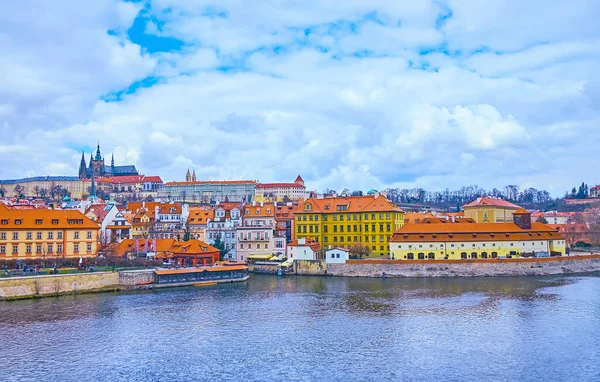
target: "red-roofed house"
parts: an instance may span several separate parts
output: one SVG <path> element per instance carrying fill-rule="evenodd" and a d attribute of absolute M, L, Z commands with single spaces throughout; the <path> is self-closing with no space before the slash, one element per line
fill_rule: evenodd
<path fill-rule="evenodd" d="M 254 201 L 259 202 L 287 201 L 303 199 L 307 197 L 306 188 L 303 180 L 299 174 L 294 183 L 257 183 L 255 190 Z"/>
<path fill-rule="evenodd" d="M 494 197 L 480 197 L 475 200 L 463 206 L 465 216 L 472 219 L 477 223 L 494 223 L 513 222 L 513 213 L 521 208 L 521 207 L 505 200 Z"/>
<path fill-rule="evenodd" d="M 323 258 L 322 253 L 322 248 L 320 244 L 316 241 L 310 238 L 301 238 L 291 241 L 287 246 L 287 256 L 288 260 L 319 260 Z"/>

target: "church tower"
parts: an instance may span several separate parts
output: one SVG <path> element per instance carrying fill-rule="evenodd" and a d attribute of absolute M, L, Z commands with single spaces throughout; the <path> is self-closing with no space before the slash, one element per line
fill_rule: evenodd
<path fill-rule="evenodd" d="M 190 182 L 191 181 L 191 177 L 189 168 L 188 168 L 185 179 L 186 182 Z"/>
<path fill-rule="evenodd" d="M 192 182 L 196 182 L 196 175 L 195 170 L 194 168 L 192 175 Z"/>
<path fill-rule="evenodd" d="M 79 178 L 81 179 L 85 179 L 87 176 L 87 171 L 86 166 L 87 168 L 86 162 L 84 157 L 84 153 L 82 150 L 81 163 L 80 161 L 79 174 Z"/>
<path fill-rule="evenodd" d="M 93 173 L 96 177 L 100 177 L 104 175 L 104 160 L 101 155 L 99 143 L 98 144 L 95 157 L 91 161 L 90 165 L 91 173 Z"/>

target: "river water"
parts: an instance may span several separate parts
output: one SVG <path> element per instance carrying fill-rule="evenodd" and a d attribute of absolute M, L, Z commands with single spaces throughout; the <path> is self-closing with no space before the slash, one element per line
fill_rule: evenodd
<path fill-rule="evenodd" d="M 524 278 L 432 279 L 373 279 L 253 276 L 249 282 L 206 288 L 187 288 L 113 294 L 83 295 L 0 303 L 0 380 L 11 381 L 391 381 L 409 380 L 432 381 L 600 381 L 600 276 Z"/>

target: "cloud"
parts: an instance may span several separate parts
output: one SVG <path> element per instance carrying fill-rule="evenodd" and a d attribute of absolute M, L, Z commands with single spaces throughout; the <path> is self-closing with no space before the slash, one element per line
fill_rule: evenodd
<path fill-rule="evenodd" d="M 33 175 L 76 175 L 82 148 L 88 150 L 100 139 L 104 155 L 114 152 L 116 164 L 133 163 L 144 173 L 161 175 L 165 180 L 180 180 L 190 167 L 203 179 L 257 179 L 263 181 L 292 181 L 300 172 L 310 188 L 362 189 L 418 186 L 439 189 L 476 183 L 489 188 L 511 183 L 551 188 L 556 195 L 584 180 L 592 184 L 598 176 L 587 165 L 595 160 L 600 120 L 598 69 L 600 32 L 596 26 L 597 4 L 581 0 L 567 6 L 557 2 L 543 3 L 454 1 L 395 2 L 385 1 L 251 1 L 157 0 L 146 3 L 104 0 L 86 4 L 64 1 L 35 7 L 23 1 L 4 5 L 0 17 L 0 128 L 4 140 L 0 145 L 1 179 Z M 132 39 L 131 28 L 135 23 L 147 35 L 181 42 L 168 51 L 152 46 L 154 39 Z"/>

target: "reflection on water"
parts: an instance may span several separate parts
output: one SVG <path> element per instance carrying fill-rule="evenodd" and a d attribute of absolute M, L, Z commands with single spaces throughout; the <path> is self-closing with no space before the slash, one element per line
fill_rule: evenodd
<path fill-rule="evenodd" d="M 378 279 L 253 276 L 249 282 L 206 288 L 183 288 L 115 294 L 83 295 L 0 303 L 0 333 L 1 355 L 5 365 L 12 365 L 8 380 L 40 380 L 52 373 L 53 379 L 63 381 L 102 380 L 233 380 L 389 380 L 410 379 L 433 380 L 597 380 L 600 370 L 600 277 L 408 279 Z"/>

